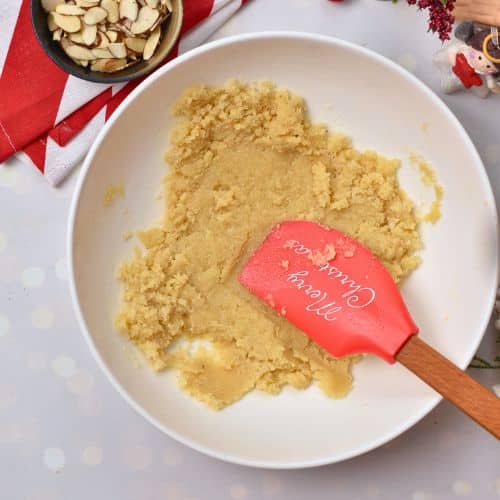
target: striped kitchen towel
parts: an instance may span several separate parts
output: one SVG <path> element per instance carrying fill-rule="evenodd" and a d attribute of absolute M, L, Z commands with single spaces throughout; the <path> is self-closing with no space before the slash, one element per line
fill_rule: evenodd
<path fill-rule="evenodd" d="M 23 161 L 37 167 L 52 185 L 57 185 L 82 159 L 105 122 L 125 97 L 138 85 L 137 81 L 112 86 L 83 81 L 64 72 L 49 59 L 37 41 L 31 25 L 29 0 L 1 0 L 0 5 L 0 163 L 15 154 Z M 184 0 L 184 18 L 180 40 L 170 55 L 169 60 L 202 43 L 238 10 L 246 0 Z"/>

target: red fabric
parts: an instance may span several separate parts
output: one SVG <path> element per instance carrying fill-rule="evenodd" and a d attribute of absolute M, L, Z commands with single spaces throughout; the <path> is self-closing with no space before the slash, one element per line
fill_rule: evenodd
<path fill-rule="evenodd" d="M 29 0 L 23 0 L 18 18 L 0 80 L 0 162 L 7 158 L 54 125 L 60 101 L 63 94 L 68 75 L 56 66 L 45 53 L 37 41 L 31 24 Z"/>
<path fill-rule="evenodd" d="M 100 94 L 101 89 L 98 85 L 90 93 L 88 85 L 78 82 L 72 77 L 68 88 L 68 75 L 56 66 L 45 53 L 37 41 L 32 28 L 29 7 L 29 0 L 7 0 L 20 9 L 13 32 L 5 31 L 5 36 L 11 36 L 9 49 L 5 57 L 3 74 L 0 74 L 0 162 L 22 149 L 39 170 L 45 173 L 49 181 L 53 184 L 60 182 L 72 166 L 72 158 L 77 162 L 84 149 L 75 142 L 74 153 L 65 156 L 61 164 L 55 157 L 58 148 L 64 148 L 72 140 L 78 141 L 78 134 L 104 107 L 106 121 L 125 98 L 143 79 L 130 82 L 114 95 L 111 87 Z M 214 7 L 214 0 L 184 0 L 184 15 L 181 36 L 209 16 Z M 167 59 L 165 63 L 178 55 L 178 43 Z M 57 145 L 51 149 L 50 157 L 47 156 L 47 146 L 50 139 Z M 45 162 L 56 162 L 53 166 L 57 167 L 45 172 Z M 207 25 L 208 35 L 219 26 Z M 68 116 L 61 116 L 62 109 L 67 110 Z M 57 118 L 62 119 L 59 123 L 54 122 Z M 238 0 L 243 4 L 248 0 Z M 220 25 L 225 20 L 217 21 Z M 86 134 L 84 141 L 89 141 Z M 83 90 L 79 94 L 80 86 Z"/>
<path fill-rule="evenodd" d="M 34 141 L 24 148 L 24 153 L 29 156 L 37 168 L 43 173 L 44 169 L 46 152 L 47 139 L 47 135 L 44 136 Z"/>
<path fill-rule="evenodd" d="M 210 13 L 213 7 L 214 0 L 192 0 L 190 1 L 184 1 L 183 7 L 184 9 L 183 25 L 181 31 L 181 35 L 187 31 L 209 16 Z"/>
<path fill-rule="evenodd" d="M 45 53 L 36 38 L 31 24 L 29 0 L 23 0 L 0 80 L 0 163 L 16 152 L 24 148 L 29 156 L 34 155 L 36 165 L 43 172 L 45 155 L 40 153 L 40 148 L 46 143 L 48 135 L 61 146 L 68 143 L 108 101 L 112 101 L 107 117 L 140 81 L 135 81 L 128 84 L 113 98 L 111 88 L 105 91 L 74 112 L 54 127 L 60 103 L 68 77 Z M 208 16 L 213 6 L 213 0 L 185 0 L 182 33 L 186 32 Z M 176 48 L 167 60 L 171 59 L 177 55 Z"/>
<path fill-rule="evenodd" d="M 464 55 L 459 53 L 456 57 L 456 61 L 452 69 L 455 74 L 461 81 L 465 88 L 469 88 L 473 86 L 481 86 L 483 82 L 480 77 L 476 72 L 474 68 L 469 65 Z"/>

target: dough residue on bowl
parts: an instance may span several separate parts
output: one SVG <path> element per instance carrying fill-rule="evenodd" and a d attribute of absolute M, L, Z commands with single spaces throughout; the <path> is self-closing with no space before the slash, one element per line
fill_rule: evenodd
<path fill-rule="evenodd" d="M 124 197 L 125 193 L 124 186 L 122 185 L 114 185 L 108 187 L 105 192 L 102 201 L 104 206 L 108 207 L 112 205 L 116 199 Z"/>
<path fill-rule="evenodd" d="M 414 152 L 410 152 L 409 158 L 411 163 L 412 164 L 417 167 L 420 173 L 420 179 L 423 185 L 431 188 L 434 192 L 434 197 L 426 213 L 421 214 L 420 218 L 423 222 L 436 223 L 441 217 L 441 209 L 444 193 L 443 186 L 438 182 L 436 173 L 432 166 L 420 155 Z"/>
<path fill-rule="evenodd" d="M 170 168 L 165 184 L 166 205 L 163 224 L 138 233 L 145 249 L 137 249 L 133 258 L 119 266 L 119 275 L 123 288 L 122 302 L 116 324 L 144 354 L 155 370 L 177 369 L 181 388 L 213 408 L 220 409 L 238 400 L 254 388 L 276 395 L 286 384 L 302 390 L 315 381 L 326 394 L 335 398 L 344 397 L 352 387 L 351 366 L 359 357 L 333 358 L 239 284 L 237 277 L 241 267 L 275 224 L 286 219 L 306 219 L 329 225 L 358 239 L 375 253 L 398 282 L 419 264 L 419 257 L 415 253 L 420 247 L 418 223 L 413 204 L 399 186 L 397 176 L 399 161 L 385 158 L 372 151 L 358 152 L 344 134 L 329 133 L 324 126 L 309 122 L 303 99 L 268 82 L 248 84 L 233 81 L 221 87 L 198 86 L 187 89 L 172 109 L 181 120 L 171 134 L 171 146 L 165 156 Z"/>

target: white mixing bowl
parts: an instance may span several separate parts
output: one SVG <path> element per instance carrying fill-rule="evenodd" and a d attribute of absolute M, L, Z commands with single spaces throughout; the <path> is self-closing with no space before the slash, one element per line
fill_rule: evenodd
<path fill-rule="evenodd" d="M 167 168 L 161 157 L 167 145 L 167 133 L 174 123 L 168 109 L 183 89 L 193 83 L 218 84 L 235 77 L 244 80 L 270 79 L 304 97 L 313 119 L 349 133 L 358 149 L 368 147 L 403 160 L 400 182 L 416 202 L 427 196 L 416 171 L 408 162 L 408 151 L 417 151 L 433 164 L 445 192 L 441 219 L 436 225 L 423 225 L 423 263 L 403 286 L 403 295 L 424 339 L 462 367 L 466 367 L 478 346 L 489 319 L 497 282 L 497 223 L 494 199 L 483 165 L 469 137 L 452 113 L 428 88 L 399 66 L 372 52 L 339 40 L 314 35 L 282 32 L 246 35 L 224 39 L 201 47 L 175 59 L 144 81 L 126 100 L 107 123 L 86 158 L 73 201 L 69 225 L 69 253 L 71 265 L 71 289 L 81 328 L 96 358 L 114 386 L 135 409 L 165 433 L 202 452 L 232 462 L 256 466 L 282 468 L 305 467 L 343 460 L 380 446 L 415 424 L 439 402 L 440 397 L 400 366 L 369 357 L 354 368 L 355 386 L 348 398 L 338 401 L 328 399 L 315 386 L 304 392 L 288 389 L 275 398 L 255 391 L 224 411 L 214 412 L 177 389 L 174 373 L 157 374 L 131 361 L 131 346 L 114 328 L 112 319 L 118 307 L 120 288 L 113 274 L 119 261 L 131 255 L 133 242 L 123 242 L 123 232 L 144 227 L 162 213 L 163 202 L 154 199 Z M 126 197 L 107 208 L 101 203 L 107 186 L 124 184 Z"/>

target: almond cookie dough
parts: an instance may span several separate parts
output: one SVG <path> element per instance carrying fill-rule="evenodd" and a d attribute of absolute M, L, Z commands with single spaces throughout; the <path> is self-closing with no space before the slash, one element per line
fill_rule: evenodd
<path fill-rule="evenodd" d="M 372 151 L 361 152 L 354 149 L 347 137 L 310 122 L 302 99 L 268 82 L 249 84 L 233 81 L 221 87 L 198 86 L 187 89 L 174 106 L 173 113 L 181 120 L 171 133 L 171 146 L 165 156 L 170 169 L 165 181 L 166 205 L 163 224 L 138 233 L 144 247 L 120 267 L 118 275 L 123 287 L 121 308 L 116 319 L 117 325 L 142 352 L 155 370 L 176 369 L 181 389 L 215 409 L 222 409 L 255 388 L 275 395 L 288 385 L 298 389 L 308 388 L 314 381 L 329 397 L 345 397 L 352 387 L 351 367 L 360 357 L 333 358 L 240 285 L 237 280 L 240 268 L 274 224 L 287 219 L 307 219 L 329 225 L 358 239 L 379 257 L 397 282 L 418 265 L 420 241 L 414 206 L 399 186 L 397 178 L 398 161 L 385 158 Z"/>

